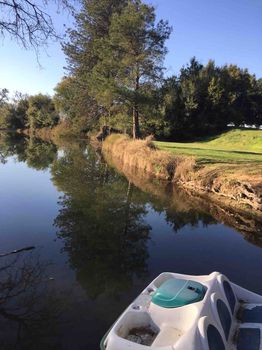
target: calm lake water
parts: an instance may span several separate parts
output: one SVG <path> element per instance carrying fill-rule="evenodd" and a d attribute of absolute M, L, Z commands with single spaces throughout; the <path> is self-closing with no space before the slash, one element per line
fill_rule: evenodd
<path fill-rule="evenodd" d="M 215 270 L 222 272 L 235 282 L 258 293 L 262 293 L 262 252 L 261 223 L 240 217 L 235 220 L 222 215 L 217 208 L 193 199 L 178 191 L 159 193 L 159 189 L 148 192 L 148 186 L 142 184 L 138 187 L 114 170 L 89 146 L 84 143 L 66 143 L 59 146 L 34 139 L 16 138 L 12 134 L 0 137 L 0 254 L 31 246 L 35 249 L 0 257 L 0 349 L 94 349 L 98 349 L 100 339 L 114 321 L 147 283 L 163 271 L 172 271 L 191 274 L 207 274 Z"/>

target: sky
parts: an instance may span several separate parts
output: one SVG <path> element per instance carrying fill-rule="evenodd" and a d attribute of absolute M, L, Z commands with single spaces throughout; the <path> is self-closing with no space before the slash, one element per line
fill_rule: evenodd
<path fill-rule="evenodd" d="M 178 73 L 180 68 L 188 62 L 195 55 L 199 61 L 204 64 L 210 59 L 214 59 L 219 66 L 228 63 L 233 63 L 243 68 L 248 68 L 251 74 L 255 74 L 258 78 L 262 77 L 262 0 L 144 0 L 156 7 L 157 20 L 162 19 L 168 20 L 169 24 L 174 28 L 170 38 L 167 42 L 168 52 L 165 62 L 167 76 Z M 47 49 L 41 50 L 38 63 L 35 52 L 23 50 L 16 42 L 6 37 L 0 39 L 0 88 L 7 88 L 10 92 L 18 91 L 29 94 L 44 93 L 53 94 L 53 89 L 65 74 L 66 61 L 59 42 L 51 43 Z M 61 33 L 65 25 L 70 27 L 73 23 L 67 14 L 58 14 L 52 7 L 51 12 L 56 26 Z"/>

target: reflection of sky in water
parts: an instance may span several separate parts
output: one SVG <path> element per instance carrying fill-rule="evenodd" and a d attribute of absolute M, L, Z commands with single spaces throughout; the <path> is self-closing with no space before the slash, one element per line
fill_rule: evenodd
<path fill-rule="evenodd" d="M 5 165 L 0 164 L 0 211 L 1 249 L 11 249 L 26 245 L 39 244 L 44 244 L 54 238 L 54 229 L 52 226 L 53 221 L 58 212 L 57 202 L 59 194 L 50 180 L 50 175 L 49 171 L 38 171 L 27 167 L 25 163 L 18 163 L 12 159 Z"/>
<path fill-rule="evenodd" d="M 60 320 L 58 333 L 65 349 L 96 348 L 100 338 L 107 328 L 119 314 L 152 278 L 164 271 L 173 271 L 191 274 L 205 274 L 216 270 L 224 273 L 237 283 L 262 293 L 262 281 L 261 277 L 262 255 L 261 249 L 245 240 L 242 235 L 235 230 L 213 220 L 210 224 L 205 224 L 200 220 L 196 220 L 192 226 L 189 215 L 182 212 L 176 217 L 170 208 L 164 207 L 161 201 L 155 198 L 152 205 L 152 195 L 146 194 L 135 188 L 130 193 L 130 207 L 123 208 L 126 204 L 128 183 L 123 177 L 112 175 L 110 170 L 107 176 L 102 166 L 92 175 L 86 173 L 100 162 L 89 160 L 87 150 L 79 150 L 82 154 L 75 166 L 75 174 L 71 182 L 71 167 L 78 155 L 74 152 L 69 158 L 69 162 L 59 168 L 55 175 L 60 184 L 68 186 L 70 202 L 57 203 L 64 194 L 58 191 L 50 179 L 55 176 L 50 170 L 36 170 L 27 166 L 25 162 L 18 162 L 12 157 L 8 158 L 8 162 L 0 165 L 0 253 L 33 245 L 38 247 L 42 258 L 52 263 L 48 270 L 49 276 L 53 278 L 54 288 L 60 293 L 67 293 L 68 301 Z M 96 239 L 107 239 L 102 233 L 109 234 L 107 223 L 92 222 L 93 203 L 88 200 L 88 194 L 93 195 L 100 192 L 100 199 L 94 208 L 94 216 L 99 209 L 101 213 L 97 217 L 105 215 L 112 219 L 112 239 L 117 243 L 115 234 L 121 238 L 121 230 L 114 229 L 122 215 L 133 216 L 133 224 L 150 226 L 142 246 L 135 241 L 130 257 L 131 261 L 127 259 L 124 274 L 118 277 L 118 271 L 106 271 L 105 259 L 114 265 L 115 255 L 119 253 L 111 247 L 103 246 L 103 241 L 96 244 Z M 72 213 L 73 229 L 79 229 L 80 241 L 69 241 L 72 247 L 65 253 L 66 240 L 57 238 L 56 233 L 62 229 L 54 226 L 54 220 L 61 215 L 61 209 L 66 209 L 66 216 L 62 218 L 62 225 Z M 140 254 L 136 249 L 141 249 L 145 255 L 143 260 L 134 265 L 132 259 L 140 261 Z M 59 151 L 57 159 L 62 160 L 67 155 L 67 151 Z M 142 263 L 145 273 L 135 276 L 136 268 L 140 269 Z M 104 285 L 94 298 L 89 297 L 99 287 L 99 283 Z M 93 254 L 89 244 L 97 250 L 92 257 L 95 262 L 93 266 L 89 256 Z M 128 239 L 132 240 L 132 234 L 136 235 L 140 232 L 132 228 Z M 117 290 L 122 277 L 125 288 Z M 131 266 L 131 277 L 125 278 L 128 273 L 128 266 Z M 87 241 L 81 235 L 81 230 L 88 236 Z M 177 230 L 173 230 L 174 223 L 179 225 Z M 138 218 L 145 221 L 137 223 Z M 111 182 L 105 185 L 109 177 Z M 106 244 L 110 244 L 110 238 Z M 92 283 L 96 284 L 93 289 Z M 86 247 L 82 250 L 84 243 Z"/>

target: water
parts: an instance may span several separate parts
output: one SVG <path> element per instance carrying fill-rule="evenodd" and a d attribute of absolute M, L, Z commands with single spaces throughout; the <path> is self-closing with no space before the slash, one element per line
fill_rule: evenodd
<path fill-rule="evenodd" d="M 12 135 L 0 136 L 0 254 L 31 246 L 35 249 L 0 257 L 0 349 L 98 349 L 100 339 L 112 323 L 148 282 L 164 270 L 192 274 L 207 274 L 213 271 L 221 271 L 235 282 L 258 293 L 262 293 L 261 268 L 262 264 L 261 223 L 252 219 L 225 213 L 216 206 L 173 189 L 171 196 L 169 188 L 133 178 L 136 185 L 113 169 L 86 143 L 68 142 L 59 146 L 34 139 L 16 138 Z"/>

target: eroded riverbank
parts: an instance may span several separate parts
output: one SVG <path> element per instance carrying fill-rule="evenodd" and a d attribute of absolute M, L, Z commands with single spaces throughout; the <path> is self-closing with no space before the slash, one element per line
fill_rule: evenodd
<path fill-rule="evenodd" d="M 262 163 L 258 163 L 255 168 L 245 164 L 231 164 L 227 163 L 201 164 L 196 161 L 193 157 L 173 155 L 165 151 L 161 151 L 154 147 L 152 141 L 133 141 L 126 136 L 122 135 L 111 135 L 103 142 L 102 151 L 106 158 L 116 165 L 117 169 L 125 173 L 135 172 L 138 177 L 149 177 L 166 181 L 172 184 L 175 184 L 198 195 L 228 208 L 234 209 L 252 216 L 262 217 Z"/>

